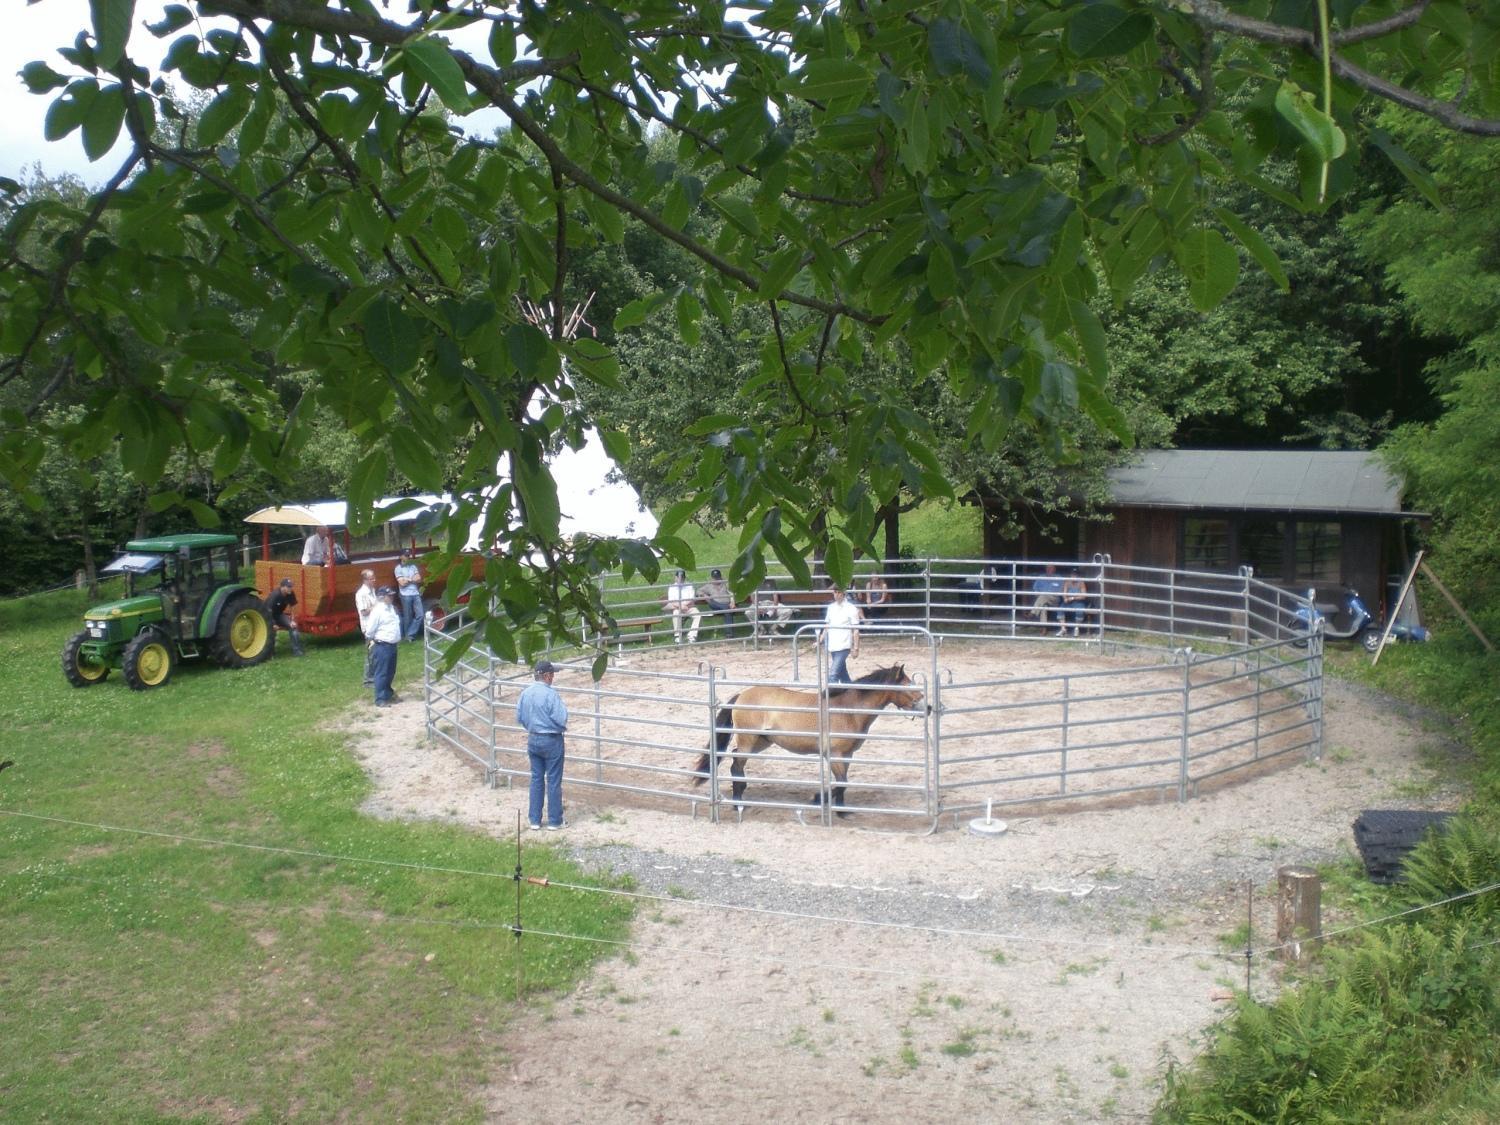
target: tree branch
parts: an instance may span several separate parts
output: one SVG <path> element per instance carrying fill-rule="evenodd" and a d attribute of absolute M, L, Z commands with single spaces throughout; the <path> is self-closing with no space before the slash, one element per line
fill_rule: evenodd
<path fill-rule="evenodd" d="M 1352 63 L 1335 52 L 1331 58 L 1331 67 L 1334 74 L 1378 97 L 1430 117 L 1455 131 L 1483 136 L 1500 136 L 1500 120 L 1475 117 L 1461 112 L 1451 104 L 1416 92 L 1380 77 Z M 1184 0 L 1188 11 L 1201 26 L 1261 43 L 1296 48 L 1321 60 L 1321 46 L 1314 32 L 1230 12 L 1219 0 Z M 1419 18 L 1425 3 L 1403 12 L 1387 21 L 1391 26 L 1387 30 L 1400 29 Z M 1371 24 L 1348 30 L 1333 37 L 1335 43 L 1356 42 L 1373 37 L 1368 31 Z"/>

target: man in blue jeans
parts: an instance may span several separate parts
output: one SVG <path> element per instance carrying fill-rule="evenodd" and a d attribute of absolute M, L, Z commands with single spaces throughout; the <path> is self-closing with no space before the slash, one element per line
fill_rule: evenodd
<path fill-rule="evenodd" d="M 543 659 L 534 668 L 535 682 L 523 691 L 517 705 L 517 721 L 527 732 L 527 750 L 530 764 L 529 825 L 533 831 L 543 828 L 544 790 L 546 807 L 550 817 L 545 827 L 552 831 L 566 827 L 563 811 L 561 788 L 565 752 L 564 737 L 568 719 L 567 709 L 558 692 L 552 687 L 556 666 Z"/>

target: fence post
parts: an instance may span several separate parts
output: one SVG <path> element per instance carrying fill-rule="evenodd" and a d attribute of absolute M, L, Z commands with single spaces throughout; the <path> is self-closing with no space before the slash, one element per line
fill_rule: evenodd
<path fill-rule="evenodd" d="M 595 781 L 602 781 L 602 726 L 601 703 L 601 690 L 599 681 L 593 681 L 591 696 L 594 737 Z"/>
<path fill-rule="evenodd" d="M 817 670 L 817 705 L 820 813 L 820 822 L 825 826 L 831 826 L 833 822 L 832 800 L 829 771 L 830 747 L 829 682 L 827 678 L 828 667 L 822 648 L 815 650 L 815 663 Z"/>
<path fill-rule="evenodd" d="M 1168 571 L 1168 610 L 1169 644 L 1175 644 L 1176 602 L 1175 571 Z"/>
<path fill-rule="evenodd" d="M 1062 677 L 1062 728 L 1060 770 L 1060 795 L 1067 793 L 1067 767 L 1069 740 L 1070 699 L 1070 678 L 1067 674 Z"/>
<path fill-rule="evenodd" d="M 931 559 L 924 559 L 923 564 L 924 594 L 924 626 L 930 633 L 932 622 L 932 582 Z"/>
<path fill-rule="evenodd" d="M 1311 954 L 1306 945 L 1321 937 L 1321 893 L 1320 878 L 1314 869 L 1304 866 L 1288 865 L 1278 869 L 1277 941 L 1280 946 L 1278 956 L 1287 961 L 1305 962 Z"/>
<path fill-rule="evenodd" d="M 718 777 L 716 716 L 717 712 L 715 670 L 714 666 L 710 664 L 708 670 L 707 694 L 708 698 L 708 745 L 710 812 L 710 822 L 717 824 L 719 820 L 719 788 Z"/>
<path fill-rule="evenodd" d="M 937 664 L 937 649 L 930 634 L 927 636 L 930 659 L 926 712 L 923 717 L 925 759 L 928 763 L 928 812 L 934 823 L 941 814 L 941 698 L 940 680 Z"/>
<path fill-rule="evenodd" d="M 1010 578 L 1009 615 L 1009 634 L 1014 639 L 1017 635 L 1017 606 L 1019 598 L 1018 572 L 1015 560 L 1009 560 Z"/>
<path fill-rule="evenodd" d="M 496 686 L 494 654 L 485 646 L 488 659 L 484 698 L 487 704 L 488 748 L 489 759 L 486 780 L 491 788 L 498 788 L 497 722 L 496 713 L 499 701 L 496 697 Z"/>
<path fill-rule="evenodd" d="M 1190 646 L 1180 650 L 1183 659 L 1184 673 L 1183 678 L 1180 764 L 1178 802 L 1182 803 L 1186 802 L 1189 774 L 1191 688 L 1191 666 L 1192 650 Z"/>

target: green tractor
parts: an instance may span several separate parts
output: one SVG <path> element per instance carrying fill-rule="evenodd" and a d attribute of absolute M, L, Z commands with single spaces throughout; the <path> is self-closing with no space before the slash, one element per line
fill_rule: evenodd
<path fill-rule="evenodd" d="M 224 534 L 190 533 L 130 541 L 125 553 L 100 572 L 125 576 L 125 598 L 88 609 L 84 628 L 68 640 L 62 651 L 63 674 L 75 687 L 87 687 L 105 680 L 112 668 L 119 667 L 130 689 L 143 690 L 167 684 L 178 660 L 208 656 L 223 667 L 243 667 L 261 663 L 271 656 L 275 642 L 271 618 L 254 588 L 239 580 L 236 537 Z"/>

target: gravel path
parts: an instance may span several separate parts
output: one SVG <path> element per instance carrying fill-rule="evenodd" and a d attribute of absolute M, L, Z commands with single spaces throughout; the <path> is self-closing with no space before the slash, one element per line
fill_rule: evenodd
<path fill-rule="evenodd" d="M 1424 750 L 1442 750 L 1442 738 L 1376 696 L 1329 684 L 1324 757 L 1190 800 L 1021 818 L 1002 836 L 981 839 L 946 822 L 930 836 L 872 831 L 855 816 L 830 828 L 798 824 L 783 811 L 756 809 L 740 823 L 609 804 L 608 793 L 568 793 L 570 830 L 526 839 L 567 847 L 588 867 L 630 879 L 646 900 L 626 955 L 608 960 L 574 992 L 521 1017 L 488 1083 L 496 1121 L 532 1114 L 562 1121 L 698 1121 L 708 1112 L 756 1120 L 900 1122 L 951 1116 L 1041 1122 L 1145 1119 L 1155 1097 L 1165 1056 L 1186 1057 L 1244 974 L 1244 960 L 1220 940 L 1245 921 L 1247 882 L 1255 887 L 1257 935 L 1274 927 L 1269 887 L 1279 864 L 1326 862 L 1353 854 L 1350 824 L 1364 807 L 1452 807 L 1421 762 Z M 472 768 L 423 738 L 419 705 L 356 718 L 357 749 L 376 785 L 368 809 L 376 815 L 458 820 L 510 840 L 524 791 L 484 788 Z M 1253 989 L 1266 996 L 1276 987 L 1276 967 L 1264 957 L 1255 962 Z"/>

